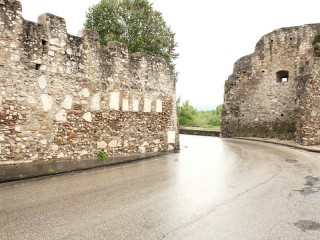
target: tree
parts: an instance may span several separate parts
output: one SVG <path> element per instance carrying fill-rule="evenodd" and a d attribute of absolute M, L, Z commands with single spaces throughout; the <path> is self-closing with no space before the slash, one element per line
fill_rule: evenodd
<path fill-rule="evenodd" d="M 180 126 L 185 126 L 200 127 L 205 128 L 220 127 L 221 121 L 222 105 L 218 105 L 215 110 L 201 110 L 199 111 L 189 103 L 189 101 L 182 102 L 182 106 L 180 96 L 177 100 L 177 105 L 178 121 Z"/>
<path fill-rule="evenodd" d="M 175 34 L 172 31 L 169 26 L 167 26 L 160 12 L 154 10 L 152 4 L 147 1 L 149 0 L 101 0 L 99 3 L 90 7 L 86 15 L 85 27 L 89 29 L 97 31 L 100 35 L 100 40 L 101 44 L 105 45 L 110 41 L 118 41 L 127 44 L 130 53 L 141 52 L 155 56 L 161 57 L 165 59 L 169 66 L 173 69 L 174 65 L 173 60 L 177 58 L 178 54 L 175 52 L 177 45 L 174 39 Z"/>
<path fill-rule="evenodd" d="M 221 122 L 221 121 L 222 105 L 218 105 L 214 111 L 213 112 L 213 117 L 210 122 L 211 125 L 216 126 L 220 126 Z"/>
<path fill-rule="evenodd" d="M 185 101 L 182 105 L 182 106 L 178 108 L 178 115 L 179 125 L 184 126 L 194 126 L 195 122 L 196 114 L 197 116 L 197 111 L 193 106 L 189 104 L 189 101 Z"/>

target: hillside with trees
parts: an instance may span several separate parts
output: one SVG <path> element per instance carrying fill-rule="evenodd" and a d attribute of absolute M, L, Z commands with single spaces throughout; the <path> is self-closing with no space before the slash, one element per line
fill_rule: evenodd
<path fill-rule="evenodd" d="M 215 110 L 198 110 L 187 101 L 180 103 L 179 99 L 178 101 L 178 120 L 180 127 L 193 127 L 209 129 L 219 129 L 220 127 L 222 105 L 218 105 Z"/>

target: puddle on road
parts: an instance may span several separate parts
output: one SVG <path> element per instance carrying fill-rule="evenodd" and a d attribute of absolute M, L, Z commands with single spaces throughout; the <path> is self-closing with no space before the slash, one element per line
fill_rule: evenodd
<path fill-rule="evenodd" d="M 303 230 L 303 231 L 308 230 L 320 230 L 320 224 L 311 220 L 300 220 L 296 223 L 294 223 L 295 226 Z"/>
<path fill-rule="evenodd" d="M 318 184 L 320 184 L 320 178 L 318 177 L 307 176 L 306 179 L 307 180 L 306 185 L 310 186 L 314 186 Z"/>
<path fill-rule="evenodd" d="M 285 161 L 289 163 L 295 164 L 293 163 L 298 163 L 298 160 L 290 159 L 286 159 Z"/>
<path fill-rule="evenodd" d="M 318 188 L 310 187 L 306 187 L 298 191 L 302 192 L 300 193 L 305 196 L 316 193 L 319 193 L 320 189 Z"/>
<path fill-rule="evenodd" d="M 301 188 L 303 189 L 299 190 L 302 195 L 306 196 L 312 194 L 319 193 L 320 191 L 320 178 L 318 177 L 307 176 L 306 178 L 305 176 L 306 181 L 305 185 L 309 186 L 310 187 Z"/>

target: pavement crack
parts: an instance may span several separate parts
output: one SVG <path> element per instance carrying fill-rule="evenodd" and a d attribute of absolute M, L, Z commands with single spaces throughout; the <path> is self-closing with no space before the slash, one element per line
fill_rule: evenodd
<path fill-rule="evenodd" d="M 279 175 L 279 173 L 274 175 L 273 175 L 269 178 L 265 180 L 266 181 L 260 183 L 241 193 L 240 193 L 235 197 L 229 200 L 230 201 L 232 202 L 245 194 L 262 186 L 266 184 L 272 180 L 277 176 Z"/>
<path fill-rule="evenodd" d="M 166 239 L 166 238 L 169 234 L 169 232 L 163 234 L 157 239 L 160 240 Z"/>
<path fill-rule="evenodd" d="M 159 240 L 164 239 L 171 233 L 169 232 L 175 232 L 181 229 L 191 225 L 197 222 L 218 210 L 219 208 L 224 207 L 230 204 L 244 195 L 266 184 L 272 180 L 281 173 L 278 173 L 271 176 L 271 177 L 260 183 L 238 194 L 234 197 L 224 202 L 225 203 L 218 204 L 211 209 L 211 210 L 207 212 L 202 214 L 193 220 L 185 223 L 169 231 L 165 234 L 162 235 L 159 239 Z"/>

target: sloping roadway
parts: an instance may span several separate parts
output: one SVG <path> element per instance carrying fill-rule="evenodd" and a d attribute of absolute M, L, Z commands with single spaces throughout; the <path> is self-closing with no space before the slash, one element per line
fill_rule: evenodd
<path fill-rule="evenodd" d="M 0 239 L 28 240 L 41 239 L 161 239 L 264 240 L 269 239 L 302 240 L 320 240 L 320 154 L 308 152 L 271 144 L 240 140 L 197 136 L 181 135 L 181 152 L 134 163 L 56 176 L 10 183 L 0 184 Z"/>

